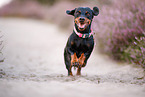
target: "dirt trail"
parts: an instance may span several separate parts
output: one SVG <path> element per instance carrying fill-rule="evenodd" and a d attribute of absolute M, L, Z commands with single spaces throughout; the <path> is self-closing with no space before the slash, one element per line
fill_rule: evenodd
<path fill-rule="evenodd" d="M 145 80 L 141 77 L 143 77 L 143 72 L 142 68 L 133 66 L 133 65 L 115 63 L 108 59 L 108 58 L 94 52 L 91 56 L 86 67 L 82 71 L 82 77 L 73 76 L 75 77 L 67 77 L 67 71 L 66 71 L 63 59 L 63 50 L 69 34 L 62 33 L 60 29 L 54 25 L 45 23 L 40 21 L 26 19 L 6 18 L 8 19 L 0 18 L 0 30 L 4 35 L 3 39 L 5 47 L 4 46 L 3 53 L 5 58 L 5 62 L 0 64 L 0 97 L 144 97 L 145 93 Z M 77 71 L 73 71 L 74 73 Z"/>

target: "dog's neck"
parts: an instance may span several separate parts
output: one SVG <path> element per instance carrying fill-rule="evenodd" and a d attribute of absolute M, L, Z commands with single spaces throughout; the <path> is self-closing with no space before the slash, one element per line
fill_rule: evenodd
<path fill-rule="evenodd" d="M 74 30 L 73 30 L 75 34 L 82 38 L 88 38 L 92 36 L 93 34 L 93 33 L 92 29 L 89 29 L 88 32 L 83 34 L 83 33 L 78 32 L 75 26 L 74 25 Z"/>

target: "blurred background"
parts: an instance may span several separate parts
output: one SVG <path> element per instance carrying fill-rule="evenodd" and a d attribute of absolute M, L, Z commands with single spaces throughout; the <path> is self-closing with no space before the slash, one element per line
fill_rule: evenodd
<path fill-rule="evenodd" d="M 0 0 L 0 97 L 59 97 L 57 96 L 64 97 L 106 97 L 106 95 L 110 97 L 144 97 L 145 93 L 145 0 Z M 92 24 L 92 28 L 95 33 L 94 37 L 95 39 L 95 48 L 93 52 L 88 61 L 88 65 L 82 69 L 82 76 L 67 77 L 67 71 L 64 64 L 63 57 L 63 51 L 69 36 L 73 32 L 74 18 L 66 14 L 66 10 L 71 10 L 80 6 L 93 8 L 95 6 L 99 7 L 100 13 L 98 16 L 94 17 Z M 73 70 L 74 76 L 77 71 Z"/>
<path fill-rule="evenodd" d="M 96 17 L 94 19 L 93 24 L 93 28 L 96 34 L 95 35 L 96 45 L 102 54 L 106 54 L 116 61 L 126 62 L 136 64 L 141 66 L 145 69 L 145 1 L 143 0 L 90 0 L 38 0 L 1 0 L 0 3 L 0 17 L 14 17 L 29 18 L 42 20 L 46 22 L 51 23 L 58 25 L 61 29 L 64 29 L 71 33 L 72 31 L 73 21 L 73 17 L 66 15 L 65 11 L 69 9 L 73 9 L 76 7 L 83 6 L 87 6 L 91 8 L 95 6 L 99 7 L 100 11 L 100 14 Z"/>

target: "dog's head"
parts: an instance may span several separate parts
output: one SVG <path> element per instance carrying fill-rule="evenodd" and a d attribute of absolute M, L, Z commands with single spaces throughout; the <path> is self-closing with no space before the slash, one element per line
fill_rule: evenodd
<path fill-rule="evenodd" d="M 76 8 L 72 10 L 68 10 L 65 12 L 69 15 L 73 15 L 75 17 L 75 21 L 74 19 L 76 26 L 77 24 L 77 28 L 81 31 L 83 31 L 91 24 L 93 17 L 98 15 L 99 13 L 99 9 L 96 7 L 92 8 L 94 9 L 92 10 L 88 7 L 79 7 L 77 8 Z"/>

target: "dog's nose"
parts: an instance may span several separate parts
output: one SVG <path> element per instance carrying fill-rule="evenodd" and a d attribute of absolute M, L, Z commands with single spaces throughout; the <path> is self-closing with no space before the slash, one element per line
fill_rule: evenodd
<path fill-rule="evenodd" d="M 85 20 L 85 18 L 83 17 L 81 17 L 79 18 L 80 22 L 84 22 Z"/>

